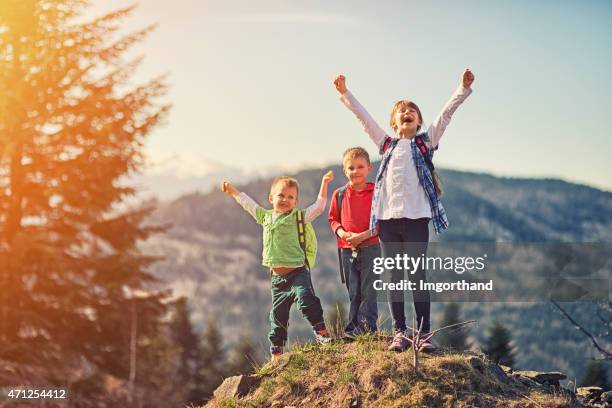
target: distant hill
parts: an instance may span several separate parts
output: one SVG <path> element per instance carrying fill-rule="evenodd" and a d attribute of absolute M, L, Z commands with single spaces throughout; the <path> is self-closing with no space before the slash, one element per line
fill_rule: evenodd
<path fill-rule="evenodd" d="M 216 189 L 206 194 L 190 194 L 160 205 L 150 222 L 174 225 L 167 233 L 152 237 L 144 246 L 147 252 L 164 256 L 165 260 L 155 264 L 151 270 L 165 283 L 172 287 L 176 293 L 189 296 L 194 322 L 202 329 L 207 320 L 213 319 L 223 331 L 225 343 L 234 343 L 243 335 L 251 338 L 260 352 L 267 350 L 268 315 L 270 307 L 269 272 L 260 265 L 261 243 L 261 228 L 230 198 Z M 450 222 L 450 229 L 439 237 L 431 236 L 442 241 L 566 242 L 612 242 L 612 193 L 559 180 L 502 178 L 476 173 L 442 170 L 445 192 L 443 200 Z M 556 370 L 565 372 L 571 378 L 580 376 L 586 363 L 585 356 L 593 355 L 591 343 L 547 303 L 463 303 L 462 307 L 463 317 L 479 319 L 479 326 L 471 331 L 473 341 L 482 342 L 488 326 L 497 319 L 510 329 L 517 349 L 517 366 L 523 369 Z M 314 221 L 319 241 L 318 263 L 313 273 L 314 285 L 328 316 L 336 310 L 336 300 L 346 307 L 348 301 L 345 289 L 339 280 L 335 242 L 324 215 Z M 300 182 L 299 206 L 303 208 L 315 200 L 324 168 L 299 171 L 295 176 Z M 594 304 L 565 304 L 568 311 L 583 325 L 596 333 L 603 332 Z M 259 179 L 239 187 L 266 208 L 270 179 Z M 293 310 L 290 333 L 291 338 L 308 338 L 310 334 L 305 321 Z M 339 166 L 334 166 L 335 179 L 331 191 L 347 181 Z M 432 307 L 432 321 L 434 328 L 439 321 L 444 304 L 434 303 Z M 388 324 L 387 308 L 381 304 L 382 319 Z"/>

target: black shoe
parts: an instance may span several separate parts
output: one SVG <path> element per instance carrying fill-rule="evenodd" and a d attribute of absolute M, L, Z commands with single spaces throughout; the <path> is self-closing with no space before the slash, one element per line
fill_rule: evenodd
<path fill-rule="evenodd" d="M 345 331 L 343 339 L 349 341 L 353 341 L 357 339 L 357 337 L 365 333 L 362 329 L 358 328 L 354 328 L 356 329 Z"/>

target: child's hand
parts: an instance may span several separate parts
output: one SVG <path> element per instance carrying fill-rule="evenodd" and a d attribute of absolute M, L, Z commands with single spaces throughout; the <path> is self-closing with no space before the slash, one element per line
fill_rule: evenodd
<path fill-rule="evenodd" d="M 332 181 L 333 181 L 334 177 L 333 176 L 333 172 L 330 170 L 323 176 L 322 181 L 323 183 L 328 184 Z"/>
<path fill-rule="evenodd" d="M 360 244 L 368 238 L 369 238 L 369 231 L 366 231 L 362 233 L 355 233 L 348 239 L 344 239 L 349 243 L 350 243 L 353 248 L 357 248 Z"/>
<path fill-rule="evenodd" d="M 462 82 L 464 87 L 469 88 L 470 88 L 475 79 L 474 75 L 470 70 L 469 68 L 466 68 L 464 72 L 463 71 Z"/>
<path fill-rule="evenodd" d="M 323 199 L 324 200 L 328 199 L 327 198 L 327 194 L 328 186 L 331 181 L 333 181 L 333 173 L 330 169 L 322 178 L 321 186 L 320 188 L 319 195 L 318 197 Z"/>
<path fill-rule="evenodd" d="M 346 241 L 346 242 L 350 242 L 348 240 L 353 238 L 355 234 L 351 232 L 343 230 L 340 230 L 338 234 L 340 238 Z"/>
<path fill-rule="evenodd" d="M 343 239 L 350 244 L 351 244 L 352 247 L 355 248 L 359 246 L 363 240 L 363 238 L 361 238 L 359 234 L 357 234 L 351 233 L 351 236 Z"/>
<path fill-rule="evenodd" d="M 342 75 L 338 75 L 333 82 L 337 90 L 340 94 L 343 94 L 347 92 L 346 82 L 345 84 L 346 78 Z"/>
<path fill-rule="evenodd" d="M 240 192 L 235 188 L 227 181 L 223 181 L 221 185 L 221 191 L 231 196 L 236 196 L 240 194 Z"/>
<path fill-rule="evenodd" d="M 358 247 L 361 243 L 369 238 L 370 238 L 371 234 L 370 234 L 369 230 L 367 230 L 361 233 L 356 233 L 352 236 L 350 240 L 345 240 L 348 242 L 354 247 Z"/>

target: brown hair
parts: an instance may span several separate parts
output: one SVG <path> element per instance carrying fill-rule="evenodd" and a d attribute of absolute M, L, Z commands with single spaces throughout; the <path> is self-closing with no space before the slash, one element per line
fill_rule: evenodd
<path fill-rule="evenodd" d="M 370 163 L 371 165 L 370 160 L 368 152 L 363 148 L 361 147 L 352 147 L 348 149 L 343 153 L 343 164 L 348 160 L 350 160 L 358 158 L 365 158 L 369 165 Z"/>
<path fill-rule="evenodd" d="M 273 180 L 270 190 L 271 195 L 272 193 L 278 184 L 282 184 L 285 186 L 294 187 L 299 195 L 299 184 L 297 180 L 291 177 L 287 176 L 279 176 Z"/>
<path fill-rule="evenodd" d="M 397 110 L 405 107 L 407 108 L 411 108 L 415 109 L 418 115 L 419 120 L 422 125 L 423 121 L 421 112 L 418 106 L 413 102 L 409 100 L 401 100 L 396 102 L 393 107 L 391 111 L 390 118 L 390 124 L 393 129 L 396 130 L 394 120 L 394 116 Z M 420 129 L 421 125 L 417 128 Z"/>

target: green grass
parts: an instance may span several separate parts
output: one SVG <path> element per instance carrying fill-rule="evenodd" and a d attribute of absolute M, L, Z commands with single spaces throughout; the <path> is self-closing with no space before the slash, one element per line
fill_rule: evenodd
<path fill-rule="evenodd" d="M 481 372 L 474 370 L 468 362 L 470 355 L 446 352 L 430 355 L 420 354 L 420 374 L 416 375 L 412 366 L 412 352 L 396 353 L 387 351 L 388 338 L 366 334 L 349 343 L 337 342 L 326 346 L 310 343 L 295 343 L 287 354 L 278 359 L 256 368 L 255 374 L 260 380 L 259 386 L 246 397 L 214 401 L 209 406 L 216 408 L 287 406 L 305 406 L 346 407 L 351 401 L 358 400 L 366 407 L 388 406 L 393 407 L 411 407 L 434 406 L 438 407 L 503 406 L 510 408 L 525 407 L 525 394 L 538 405 L 560 408 L 572 406 L 565 404 L 562 397 L 544 394 L 539 391 L 527 391 L 519 385 L 499 382 L 489 371 Z M 485 367 L 490 363 L 486 359 L 483 363 Z"/>
<path fill-rule="evenodd" d="M 356 383 L 357 379 L 355 373 L 351 371 L 345 371 L 340 373 L 339 373 L 336 379 L 337 384 L 343 385 L 342 384 Z"/>
<path fill-rule="evenodd" d="M 238 401 L 237 398 L 233 397 L 233 398 L 226 399 L 221 402 L 220 405 L 221 408 L 237 408 L 240 406 Z"/>

